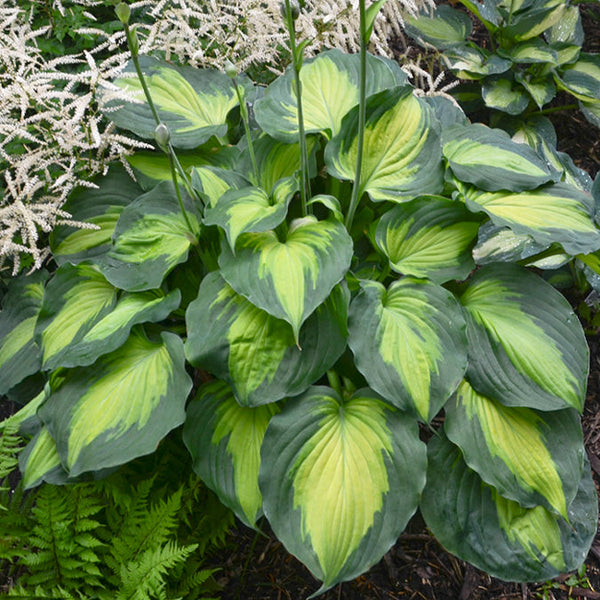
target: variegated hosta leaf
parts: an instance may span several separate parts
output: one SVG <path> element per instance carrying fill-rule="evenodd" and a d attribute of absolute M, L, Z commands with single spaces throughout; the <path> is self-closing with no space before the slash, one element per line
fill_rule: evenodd
<path fill-rule="evenodd" d="M 427 281 L 404 277 L 386 289 L 376 281 L 361 282 L 362 290 L 351 303 L 349 319 L 349 345 L 355 355 L 355 364 L 372 388 L 396 406 L 413 412 L 426 422 L 434 417 L 461 381 L 467 365 L 467 354 L 465 324 L 460 305 L 452 294 L 440 286 Z"/>
<path fill-rule="evenodd" d="M 67 483 L 69 480 L 68 474 L 62 466 L 57 450 L 56 445 L 47 428 L 44 425 L 34 436 L 19 455 L 19 468 L 23 477 L 23 484 L 25 489 L 29 489 L 35 487 L 43 482 L 59 485 Z"/>
<path fill-rule="evenodd" d="M 552 175 L 545 164 L 528 145 L 513 142 L 505 131 L 490 128 L 481 124 L 464 126 L 455 125 L 443 131 L 443 153 L 454 175 L 461 181 L 471 183 L 486 191 L 508 190 L 516 192 L 535 188 L 552 180 Z"/>
<path fill-rule="evenodd" d="M 532 6 L 528 7 L 519 14 L 513 16 L 509 24 L 503 29 L 503 35 L 510 39 L 518 42 L 532 39 L 560 22 L 567 7 L 566 3 L 561 1 L 548 2 L 541 6 Z"/>
<path fill-rule="evenodd" d="M 134 182 L 121 166 L 112 165 L 106 176 L 94 180 L 99 189 L 80 188 L 73 192 L 62 208 L 72 215 L 73 220 L 92 224 L 95 228 L 77 228 L 66 225 L 57 225 L 50 235 L 50 246 L 53 257 L 59 265 L 69 262 L 74 264 L 87 260 L 93 260 L 97 265 L 111 247 L 111 239 L 118 220 L 124 208 L 135 200 L 142 192 L 141 188 Z"/>
<path fill-rule="evenodd" d="M 506 76 L 498 76 L 486 78 L 482 85 L 482 97 L 487 107 L 502 111 L 511 115 L 519 115 L 523 113 L 529 105 L 530 99 L 525 89 L 511 78 Z"/>
<path fill-rule="evenodd" d="M 413 95 L 413 87 L 403 86 L 386 90 L 367 99 L 366 112 L 366 124 L 360 183 L 360 194 L 368 192 L 373 201 L 385 200 L 406 201 L 423 194 L 435 194 L 442 191 L 442 167 L 439 137 L 437 131 L 438 123 L 433 110 L 427 103 Z M 358 106 L 344 118 L 339 133 L 328 143 L 324 157 L 330 174 L 341 179 L 351 180 L 355 178 L 357 144 Z"/>
<path fill-rule="evenodd" d="M 226 117 L 230 110 L 239 103 L 231 80 L 225 74 L 217 71 L 205 69 L 200 70 L 189 66 L 179 67 L 168 62 L 145 56 L 140 56 L 139 60 L 153 101 L 157 110 L 159 118 L 169 129 L 173 146 L 180 148 L 196 148 L 213 136 L 224 136 L 227 131 Z M 135 98 L 136 102 L 113 101 L 109 103 L 111 110 L 105 114 L 118 126 L 133 132 L 141 137 L 153 139 L 156 123 L 144 95 L 141 84 L 135 73 L 134 65 L 131 61 L 123 72 L 131 76 L 122 77 L 114 81 L 116 85 Z M 112 110 L 115 106 L 121 106 L 117 111 Z"/>
<path fill-rule="evenodd" d="M 516 45 L 509 49 L 506 56 L 517 63 L 521 63 L 530 64 L 539 63 L 552 65 L 556 65 L 558 59 L 557 52 L 550 45 L 546 43 L 540 38 L 535 38 Z"/>
<path fill-rule="evenodd" d="M 571 409 L 543 413 L 527 408 L 506 406 L 477 392 L 466 380 L 459 387 L 455 397 L 445 405 L 446 416 L 445 431 L 450 441 L 459 446 L 466 462 L 487 483 L 497 489 L 501 495 L 526 507 L 541 505 L 567 519 L 567 508 L 575 497 L 583 469 L 583 439 L 580 420 L 577 412 Z"/>
<path fill-rule="evenodd" d="M 330 368 L 344 351 L 346 344 L 346 319 L 349 297 L 342 285 L 335 288 L 330 296 L 307 320 L 300 331 L 299 348 L 295 343 L 293 331 L 289 323 L 270 315 L 239 295 L 216 272 L 208 275 L 202 282 L 197 299 L 190 304 L 186 313 L 188 336 L 185 349 L 188 360 L 195 366 L 209 371 L 230 384 L 239 403 L 245 406 L 254 406 L 276 401 L 286 396 L 294 396 L 304 391 Z"/>
<path fill-rule="evenodd" d="M 238 190 L 230 190 L 224 193 L 213 207 L 209 207 L 205 212 L 204 223 L 208 225 L 217 225 L 224 229 L 231 249 L 235 251 L 236 241 L 241 233 L 252 232 L 264 232 L 275 228 L 285 220 L 289 204 L 298 189 L 298 183 L 295 178 L 289 177 L 278 182 L 270 195 L 261 188 L 249 186 Z"/>
<path fill-rule="evenodd" d="M 316 58 L 305 61 L 300 73 L 304 127 L 306 133 L 323 133 L 330 138 L 338 133 L 342 119 L 359 102 L 359 86 L 360 60 L 358 55 L 347 54 L 336 49 L 321 52 Z M 270 85 L 261 99 L 256 102 L 255 115 L 261 129 L 273 137 L 285 142 L 296 142 L 298 138 L 298 116 L 296 95 L 294 91 L 294 75 L 291 66 L 285 74 Z M 407 78 L 396 63 L 367 54 L 367 67 L 369 74 L 366 83 L 366 94 L 370 95 L 387 88 L 405 83 Z"/>
<path fill-rule="evenodd" d="M 250 527 L 256 527 L 256 521 L 262 514 L 262 497 L 258 483 L 261 445 L 271 417 L 281 411 L 278 404 L 269 404 L 254 408 L 242 407 L 236 401 L 229 387 L 223 381 L 213 381 L 200 387 L 195 397 L 187 406 L 187 415 L 183 431 L 183 440 L 193 458 L 193 469 L 206 485 L 218 495 L 221 502 L 233 510 L 241 521 Z"/>
<path fill-rule="evenodd" d="M 329 387 L 312 387 L 303 395 L 289 401 L 280 413 L 272 418 L 266 432 L 261 453 L 260 488 L 263 494 L 264 511 L 277 537 L 324 583 L 318 594 L 342 581 L 354 578 L 376 563 L 394 543 L 416 508 L 424 482 L 425 446 L 419 439 L 415 421 L 385 402 L 368 388 L 360 389 L 348 400 L 343 400 Z"/>
<path fill-rule="evenodd" d="M 158 342 L 151 341 L 140 331 L 134 330 L 125 344 L 113 352 L 100 358 L 93 366 L 66 371 L 64 383 L 52 393 L 38 413 L 56 443 L 61 461 L 71 476 L 122 464 L 154 451 L 158 443 L 169 431 L 183 423 L 185 416 L 185 402 L 193 384 L 186 372 L 183 344 L 178 336 L 165 332 Z"/>
<path fill-rule="evenodd" d="M 507 406 L 521 406 L 549 412 L 571 407 L 582 411 L 587 378 L 589 353 L 583 330 L 566 299 L 540 277 L 517 266 L 497 264 L 484 267 L 477 272 L 460 299 L 467 312 L 467 334 L 469 342 L 469 365 L 466 376 L 479 393 L 500 401 Z"/>
<path fill-rule="evenodd" d="M 447 5 L 438 5 L 431 16 L 427 9 L 416 17 L 409 15 L 405 17 L 405 30 L 411 37 L 419 39 L 438 49 L 450 48 L 456 45 L 462 44 L 471 33 L 473 26 L 468 15 Z"/>
<path fill-rule="evenodd" d="M 420 506 L 423 517 L 434 535 L 447 550 L 493 576 L 510 581 L 542 581 L 579 567 L 586 557 L 597 528 L 597 498 L 587 461 L 574 499 L 567 509 L 568 521 L 540 506 L 527 508 L 501 496 L 494 488 L 486 485 L 476 473 L 467 467 L 458 448 L 452 444 L 443 435 L 432 439 L 428 446 L 428 462 L 427 483 Z"/>
<path fill-rule="evenodd" d="M 581 53 L 578 60 L 574 64 L 564 67 L 557 76 L 557 82 L 559 86 L 583 101 L 600 101 L 600 56 L 596 54 Z"/>
<path fill-rule="evenodd" d="M 477 235 L 479 220 L 465 208 L 464 204 L 441 197 L 424 197 L 397 206 L 385 213 L 378 224 L 375 235 L 377 245 L 389 259 L 392 269 L 399 273 L 428 278 L 439 283 L 454 279 L 464 279 L 474 266 L 470 250 Z"/>
<path fill-rule="evenodd" d="M 284 143 L 264 134 L 255 140 L 253 145 L 258 172 L 258 181 L 246 146 L 242 152 L 238 169 L 242 172 L 256 185 L 271 194 L 278 181 L 294 176 L 298 180 L 298 172 L 301 168 L 300 161 L 300 149 L 298 143 Z M 307 136 L 306 141 L 308 156 L 308 165 L 309 175 L 312 179 L 317 173 L 316 152 L 320 147 L 317 136 Z"/>
<path fill-rule="evenodd" d="M 228 169 L 210 166 L 199 166 L 191 169 L 191 179 L 194 189 L 208 200 L 207 207 L 214 207 L 223 194 L 231 190 L 237 190 L 249 186 L 251 183 L 236 171 Z"/>
<path fill-rule="evenodd" d="M 72 265 L 68 263 L 61 266 L 47 286 L 35 330 L 42 352 L 42 369 L 53 370 L 61 366 L 73 366 L 78 363 L 63 362 L 63 358 L 69 351 L 71 345 L 79 343 L 90 329 L 112 311 L 117 301 L 118 291 L 95 267 L 87 263 Z"/>
<path fill-rule="evenodd" d="M 167 274 L 178 264 L 186 260 L 190 245 L 195 244 L 199 235 L 201 217 L 187 195 L 183 195 L 184 207 L 193 231 L 190 230 L 182 213 L 172 183 L 163 182 L 124 209 L 118 222 L 113 237 L 113 246 L 107 254 L 101 265 L 101 270 L 108 280 L 117 287 L 129 291 L 141 291 L 158 288 Z"/>
<path fill-rule="evenodd" d="M 533 99 L 540 109 L 546 104 L 548 104 L 555 96 L 557 91 L 553 80 L 546 77 L 535 78 L 528 75 L 527 73 L 521 74 L 517 72 L 515 75 L 515 80 L 521 84 Z"/>
<path fill-rule="evenodd" d="M 588 121 L 600 129 L 600 99 L 597 101 L 588 101 L 590 102 L 580 101 L 579 105 L 582 112 Z"/>
<path fill-rule="evenodd" d="M 504 73 L 511 68 L 513 62 L 474 45 L 468 42 L 467 44 L 453 48 L 443 53 L 442 58 L 446 64 L 456 75 L 462 79 L 480 79 L 487 76 Z"/>
<path fill-rule="evenodd" d="M 580 48 L 584 40 L 584 34 L 579 6 L 575 5 L 566 7 L 561 17 L 560 21 L 556 23 L 545 32 L 544 36 L 548 42 L 554 46 L 562 44 L 571 44 Z"/>
<path fill-rule="evenodd" d="M 308 317 L 329 295 L 334 286 L 343 278 L 349 267 L 353 251 L 352 241 L 344 226 L 335 220 L 319 221 L 310 216 L 293 221 L 284 240 L 280 240 L 274 231 L 242 234 L 238 239 L 235 255 L 224 242 L 219 260 L 222 275 L 233 289 L 270 314 L 291 324 L 297 342 L 302 324 Z"/>
<path fill-rule="evenodd" d="M 471 188 L 464 189 L 464 194 L 467 206 L 470 210 L 486 212 L 497 226 L 509 226 L 516 234 L 528 234 L 538 243 L 542 245 L 558 243 L 571 255 L 593 252 L 600 247 L 600 233 L 592 219 L 594 210 L 593 201 L 590 195 L 566 183 L 554 183 L 535 190 L 516 193 L 503 191 L 495 192 L 484 192 Z"/>
<path fill-rule="evenodd" d="M 41 363 L 40 349 L 35 340 L 35 326 L 42 303 L 44 291 L 44 282 L 48 277 L 48 273 L 42 269 L 32 274 L 12 279 L 9 284 L 8 289 L 3 299 L 2 311 L 0 311 L 0 395 L 4 394 L 27 377 L 35 373 L 39 370 Z"/>

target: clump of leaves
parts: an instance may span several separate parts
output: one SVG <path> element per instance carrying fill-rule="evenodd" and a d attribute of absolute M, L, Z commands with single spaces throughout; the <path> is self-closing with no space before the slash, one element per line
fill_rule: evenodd
<path fill-rule="evenodd" d="M 0 393 L 33 373 L 45 373 L 49 381 L 29 409 L 39 429 L 19 458 L 26 485 L 73 482 L 154 452 L 168 432 L 180 426 L 197 475 L 251 528 L 265 515 L 280 540 L 323 582 L 319 592 L 362 573 L 384 555 L 419 506 L 431 530 L 449 550 L 496 576 L 522 581 L 547 579 L 582 563 L 596 531 L 597 505 L 580 426 L 588 369 L 588 351 L 583 330 L 566 299 L 538 274 L 578 261 L 594 270 L 600 245 L 591 181 L 533 131 L 520 132 L 527 144 L 514 141 L 505 132 L 469 122 L 462 111 L 446 99 L 417 97 L 397 64 L 364 52 L 379 1 L 368 8 L 361 2 L 361 54 L 351 56 L 334 49 L 303 61 L 301 44 L 291 44 L 293 66 L 265 90 L 258 90 L 246 77 L 174 65 L 153 57 L 138 57 L 115 83 L 137 99 L 109 106 L 112 122 L 163 149 L 131 156 L 140 186 L 115 167 L 97 186 L 71 195 L 68 212 L 98 229 L 55 228 L 50 242 L 58 268 L 48 279 L 19 278 L 10 287 L 0 319 Z M 418 436 L 418 422 L 429 424 L 443 409 L 445 424 L 427 446 Z M 293 40 L 293 8 L 287 0 L 285 14 Z"/>
<path fill-rule="evenodd" d="M 407 32 L 417 39 L 442 51 L 442 59 L 456 76 L 478 84 L 457 88 L 457 98 L 474 109 L 478 106 L 477 97 L 490 109 L 514 116 L 534 114 L 551 102 L 561 89 L 576 98 L 582 112 L 591 123 L 600 126 L 600 57 L 596 54 L 581 52 L 584 37 L 579 6 L 568 2 L 549 0 L 519 1 L 511 0 L 474 2 L 470 0 L 460 0 L 472 16 L 480 21 L 489 36 L 483 47 L 468 39 L 473 27 L 469 14 L 445 4 L 438 5 L 434 11 L 424 12 L 419 17 L 407 16 Z"/>

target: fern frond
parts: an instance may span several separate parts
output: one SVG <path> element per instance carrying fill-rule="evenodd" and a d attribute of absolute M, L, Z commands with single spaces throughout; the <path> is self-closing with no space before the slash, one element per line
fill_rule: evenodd
<path fill-rule="evenodd" d="M 79 594 L 75 596 L 63 589 L 59 587 L 54 588 L 49 590 L 47 586 L 41 587 L 37 587 L 33 590 L 28 590 L 19 584 L 17 587 L 11 589 L 5 597 L 8 598 L 14 598 L 22 600 L 42 600 L 46 599 L 63 600 L 74 600 L 81 599 L 84 597 Z"/>
<path fill-rule="evenodd" d="M 121 566 L 120 573 L 122 584 L 120 593 L 117 597 L 118 600 L 149 600 L 149 598 L 165 598 L 166 576 L 176 565 L 184 562 L 197 546 L 193 545 L 180 547 L 174 542 L 169 542 L 165 545 L 154 549 L 146 550 L 137 560 Z"/>
<path fill-rule="evenodd" d="M 4 481 L 18 466 L 18 455 L 22 448 L 22 438 L 18 433 L 18 423 L 7 422 L 0 430 L 0 491 L 7 491 L 11 488 L 5 486 Z M 2 500 L 0 500 L 0 510 L 6 510 L 6 506 L 4 505 Z"/>

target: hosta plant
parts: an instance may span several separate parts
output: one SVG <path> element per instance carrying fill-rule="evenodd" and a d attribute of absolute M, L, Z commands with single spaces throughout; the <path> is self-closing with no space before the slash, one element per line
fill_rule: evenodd
<path fill-rule="evenodd" d="M 579 420 L 585 396 L 589 355 L 583 331 L 568 302 L 539 274 L 545 269 L 590 257 L 600 246 L 594 203 L 559 155 L 551 168 L 539 149 L 514 141 L 503 131 L 472 123 L 446 99 L 417 97 L 397 64 L 369 55 L 328 51 L 302 62 L 301 45 L 295 48 L 293 66 L 265 90 L 245 79 L 141 57 L 129 70 L 143 72 L 143 83 L 125 74 L 116 84 L 140 95 L 138 101 L 111 106 L 109 115 L 117 125 L 147 140 L 156 136 L 162 151 L 135 154 L 131 159 L 138 183 L 116 166 L 91 189 L 75 192 L 64 209 L 97 229 L 57 228 L 50 239 L 57 269 L 13 280 L 0 313 L 0 392 L 21 395 L 43 376 L 44 385 L 17 418 L 32 437 L 19 459 L 26 486 L 99 478 L 124 463 L 153 451 L 169 431 L 180 426 L 197 474 L 247 526 L 258 528 L 265 517 L 278 537 L 323 583 L 320 592 L 362 573 L 386 554 L 419 506 L 429 527 L 447 549 L 497 577 L 518 581 L 543 580 L 577 567 L 584 560 L 596 528 L 597 506 Z M 364 41 L 378 2 L 366 11 L 361 3 Z M 427 432 L 434 420 L 440 427 L 426 445 Z"/>
<path fill-rule="evenodd" d="M 512 116 L 534 113 L 553 100 L 559 90 L 565 91 L 573 97 L 589 121 L 600 127 L 600 55 L 581 51 L 584 35 L 579 7 L 564 0 L 459 0 L 473 17 L 480 21 L 488 36 L 484 47 L 469 39 L 472 29 L 472 22 L 468 14 L 445 4 L 440 5 L 432 12 L 424 12 L 418 17 L 407 16 L 408 32 L 415 38 L 442 51 L 442 59 L 455 75 L 461 79 L 478 83 L 457 88 L 458 98 L 474 107 L 481 101 L 489 108 Z"/>

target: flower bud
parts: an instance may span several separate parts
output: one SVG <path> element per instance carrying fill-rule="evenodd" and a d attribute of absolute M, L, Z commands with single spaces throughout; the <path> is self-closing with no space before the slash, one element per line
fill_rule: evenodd
<path fill-rule="evenodd" d="M 289 7 L 292 19 L 294 21 L 299 17 L 300 11 L 300 6 L 297 0 L 289 0 Z M 287 0 L 282 0 L 280 6 L 281 14 L 284 19 L 287 19 L 288 14 L 287 11 Z"/>
<path fill-rule="evenodd" d="M 118 19 L 126 26 L 129 22 L 131 11 L 129 6 L 124 2 L 120 2 L 115 8 L 115 13 Z"/>
<path fill-rule="evenodd" d="M 167 126 L 163 123 L 159 123 L 154 131 L 154 137 L 156 141 L 159 146 L 163 151 L 167 152 L 170 139 L 170 132 Z"/>
<path fill-rule="evenodd" d="M 238 72 L 236 67 L 230 60 L 226 60 L 224 67 L 225 73 L 229 78 L 233 79 L 238 76 Z"/>
<path fill-rule="evenodd" d="M 135 57 L 139 55 L 139 42 L 136 27 L 132 27 L 128 32 L 128 42 L 131 54 Z"/>

